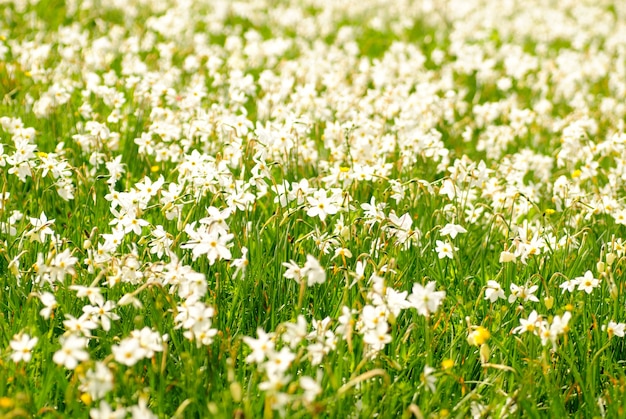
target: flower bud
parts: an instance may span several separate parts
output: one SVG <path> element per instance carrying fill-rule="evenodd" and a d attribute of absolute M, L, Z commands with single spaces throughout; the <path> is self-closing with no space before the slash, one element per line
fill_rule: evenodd
<path fill-rule="evenodd" d="M 606 255 L 606 261 L 607 265 L 611 266 L 615 260 L 616 259 L 616 255 L 615 254 L 611 252 Z"/>
<path fill-rule="evenodd" d="M 549 311 L 553 306 L 554 304 L 554 297 L 550 296 L 544 298 L 544 304 Z"/>
<path fill-rule="evenodd" d="M 488 362 L 490 355 L 490 347 L 485 343 L 483 344 L 482 344 L 479 351 L 480 355 L 481 364 L 484 364 Z"/>

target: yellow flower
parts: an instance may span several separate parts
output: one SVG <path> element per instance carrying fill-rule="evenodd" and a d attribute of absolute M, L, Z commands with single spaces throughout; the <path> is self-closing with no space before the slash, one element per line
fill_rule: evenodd
<path fill-rule="evenodd" d="M 443 370 L 449 369 L 453 367 L 455 363 L 454 360 L 450 359 L 446 359 L 441 362 L 441 366 Z"/>
<path fill-rule="evenodd" d="M 88 393 L 84 393 L 80 396 L 80 400 L 86 405 L 90 405 L 92 403 L 92 399 L 90 395 Z"/>
<path fill-rule="evenodd" d="M 13 407 L 14 406 L 14 402 L 11 398 L 7 397 L 0 397 L 0 408 L 8 409 Z"/>
<path fill-rule="evenodd" d="M 467 339 L 469 344 L 475 346 L 480 346 L 484 344 L 491 336 L 489 331 L 485 328 L 479 325 L 476 329 L 470 332 Z"/>

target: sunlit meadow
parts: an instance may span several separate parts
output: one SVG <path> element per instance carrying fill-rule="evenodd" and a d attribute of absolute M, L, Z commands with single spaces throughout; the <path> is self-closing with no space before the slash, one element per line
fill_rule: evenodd
<path fill-rule="evenodd" d="M 626 402 L 626 290 L 624 286 L 626 219 L 626 3 L 619 1 L 387 0 L 156 0 L 0 0 L 0 417 L 144 418 L 375 417 L 381 418 L 620 417 Z"/>

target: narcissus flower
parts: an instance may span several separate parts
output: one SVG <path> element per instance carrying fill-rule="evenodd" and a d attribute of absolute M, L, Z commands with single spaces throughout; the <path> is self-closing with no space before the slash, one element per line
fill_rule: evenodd
<path fill-rule="evenodd" d="M 435 369 L 427 365 L 425 365 L 421 379 L 424 384 L 430 391 L 434 393 L 436 390 L 436 385 L 437 377 L 433 374 L 435 371 Z"/>
<path fill-rule="evenodd" d="M 88 342 L 88 338 L 76 335 L 70 335 L 61 339 L 62 348 L 56 352 L 53 357 L 53 360 L 56 364 L 61 365 L 68 369 L 73 370 L 78 366 L 79 362 L 83 362 L 89 360 L 89 353 L 85 350 Z"/>
<path fill-rule="evenodd" d="M 520 326 L 513 329 L 513 334 L 521 334 L 527 332 L 534 333 L 534 334 L 538 333 L 539 328 L 541 324 L 541 318 L 535 310 L 533 310 L 527 319 L 520 319 Z"/>
<path fill-rule="evenodd" d="M 28 362 L 31 360 L 32 354 L 32 350 L 38 341 L 38 337 L 32 337 L 28 334 L 16 334 L 10 343 L 10 347 L 12 350 L 11 359 L 16 363 L 21 361 Z"/>
<path fill-rule="evenodd" d="M 317 259 L 311 255 L 307 255 L 307 259 L 305 264 L 302 269 L 302 273 L 307 279 L 307 285 L 312 286 L 319 283 L 320 284 L 325 282 L 326 278 L 326 274 L 323 268 Z"/>
<path fill-rule="evenodd" d="M 327 192 L 324 190 L 320 190 L 315 193 L 314 196 L 307 198 L 308 202 L 310 206 L 307 211 L 307 216 L 312 217 L 318 216 L 323 222 L 326 219 L 327 215 L 331 215 L 335 214 L 340 210 L 336 203 L 332 198 L 327 196 Z"/>
<path fill-rule="evenodd" d="M 608 325 L 602 327 L 602 329 L 606 331 L 610 339 L 614 336 L 620 337 L 624 337 L 626 333 L 626 324 L 624 323 L 617 323 L 613 321 L 609 321 Z"/>
<path fill-rule="evenodd" d="M 588 294 L 591 294 L 592 291 L 600 285 L 600 280 L 594 277 L 592 272 L 589 270 L 581 277 L 574 278 L 578 281 L 578 290 L 584 291 Z"/>
<path fill-rule="evenodd" d="M 453 257 L 453 252 L 459 250 L 458 248 L 451 245 L 450 243 L 437 240 L 436 242 L 436 246 L 435 250 L 438 254 L 439 259 L 448 258 L 452 259 Z"/>
<path fill-rule="evenodd" d="M 485 299 L 491 302 L 495 302 L 499 299 L 506 299 L 504 292 L 502 288 L 499 283 L 493 280 L 488 280 L 485 292 Z"/>
<path fill-rule="evenodd" d="M 446 224 L 440 231 L 441 236 L 450 236 L 453 240 L 460 233 L 467 233 L 467 230 L 461 226 L 457 224 L 449 223 L 450 224 Z"/>
<path fill-rule="evenodd" d="M 413 286 L 412 293 L 407 298 L 407 300 L 411 306 L 417 309 L 418 313 L 427 317 L 436 311 L 445 297 L 446 293 L 445 291 L 435 291 L 436 282 L 430 281 L 425 287 L 420 284 L 416 283 Z"/>
<path fill-rule="evenodd" d="M 491 336 L 490 332 L 486 328 L 482 326 L 478 326 L 473 330 L 470 331 L 467 338 L 468 343 L 473 346 L 480 346 L 484 344 Z"/>

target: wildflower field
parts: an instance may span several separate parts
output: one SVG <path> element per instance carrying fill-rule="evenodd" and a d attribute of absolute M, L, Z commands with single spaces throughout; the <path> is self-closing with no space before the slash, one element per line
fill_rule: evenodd
<path fill-rule="evenodd" d="M 245 0 L 0 0 L 0 417 L 99 418 L 305 418 L 624 417 L 626 400 L 626 240 L 626 2 L 603 0 Z"/>

